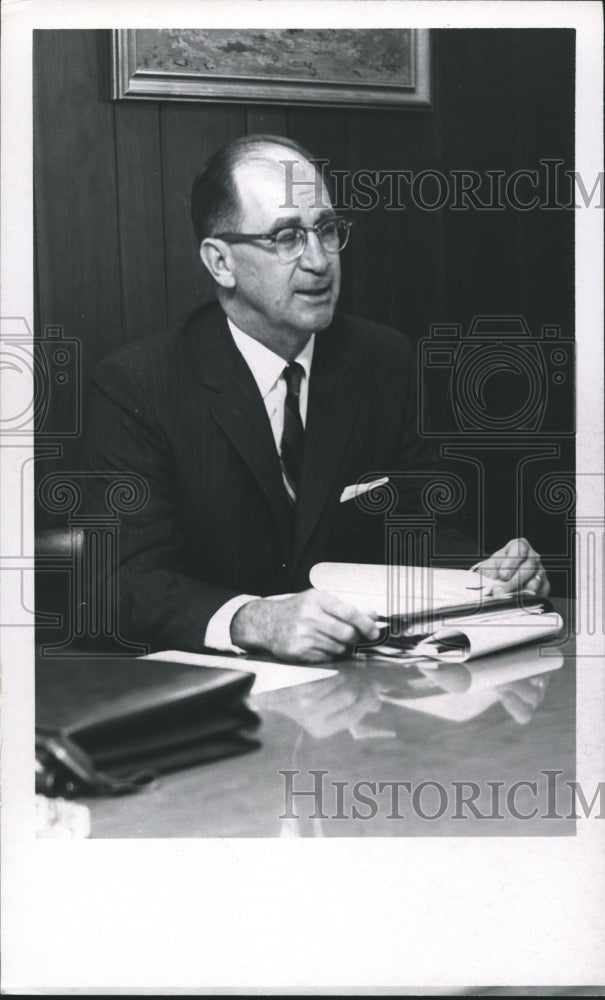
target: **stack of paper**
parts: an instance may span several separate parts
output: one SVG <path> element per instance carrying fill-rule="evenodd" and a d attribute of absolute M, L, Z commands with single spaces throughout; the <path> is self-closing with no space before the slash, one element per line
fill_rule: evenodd
<path fill-rule="evenodd" d="M 373 611 L 382 616 L 403 616 L 415 612 L 452 604 L 466 604 L 470 606 L 480 604 L 482 599 L 491 594 L 493 581 L 480 573 L 468 570 L 365 564 L 324 562 L 315 565 L 310 572 L 310 580 L 313 587 L 333 593 L 345 601 L 364 610 Z"/>
<path fill-rule="evenodd" d="M 314 587 L 328 591 L 360 609 L 376 612 L 384 633 L 372 650 L 375 654 L 408 659 L 423 657 L 436 661 L 463 661 L 527 643 L 538 642 L 556 635 L 562 630 L 563 622 L 547 600 L 526 594 L 497 596 L 492 593 L 493 581 L 479 573 L 465 570 L 434 569 L 423 567 L 385 566 L 354 564 L 322 563 L 312 568 L 311 581 Z"/>

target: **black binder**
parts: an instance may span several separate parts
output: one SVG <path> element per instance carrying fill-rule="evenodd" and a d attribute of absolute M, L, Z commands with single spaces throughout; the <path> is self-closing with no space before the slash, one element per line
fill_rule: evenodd
<path fill-rule="evenodd" d="M 36 790 L 47 795 L 110 794 L 133 791 L 150 784 L 159 774 L 248 751 L 261 745 L 251 735 L 261 720 L 244 702 L 254 682 L 254 674 L 224 667 L 193 666 L 151 659 L 46 659 L 38 656 L 36 670 Z"/>

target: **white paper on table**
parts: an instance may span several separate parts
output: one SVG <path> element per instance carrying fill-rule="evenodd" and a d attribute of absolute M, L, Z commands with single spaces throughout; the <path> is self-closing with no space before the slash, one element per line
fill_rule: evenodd
<path fill-rule="evenodd" d="M 346 563 L 325 563 L 316 564 L 310 571 L 310 580 L 313 587 L 333 593 L 344 601 L 366 611 L 374 611 L 380 615 L 404 615 L 451 605 L 467 604 L 471 607 L 479 605 L 484 597 L 491 595 L 493 581 L 481 573 L 472 570 Z"/>
<path fill-rule="evenodd" d="M 228 668 L 255 673 L 256 677 L 250 693 L 254 695 L 308 683 L 326 678 L 335 674 L 337 670 L 321 667 L 309 667 L 233 657 L 172 650 L 150 654 L 143 658 L 203 666 Z"/>

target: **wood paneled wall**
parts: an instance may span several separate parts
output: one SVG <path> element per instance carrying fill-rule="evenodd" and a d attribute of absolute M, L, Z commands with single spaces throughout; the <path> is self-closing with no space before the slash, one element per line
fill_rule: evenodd
<path fill-rule="evenodd" d="M 189 215 L 189 193 L 193 177 L 208 155 L 231 136 L 257 131 L 287 134 L 299 140 L 338 170 L 479 170 L 535 169 L 542 157 L 557 157 L 573 170 L 573 99 L 574 32 L 563 30 L 474 30 L 432 32 L 433 106 L 430 110 L 375 110 L 228 105 L 187 102 L 111 101 L 108 95 L 109 38 L 107 32 L 55 30 L 34 32 L 35 189 L 37 336 L 51 323 L 82 342 L 84 386 L 95 362 L 119 345 L 163 327 L 212 294 L 200 263 Z M 384 201 L 374 211 L 358 212 L 351 244 L 344 252 L 341 308 L 396 326 L 415 340 L 428 336 L 431 322 L 468 322 L 478 313 L 523 314 L 537 337 L 542 323 L 558 323 L 570 337 L 573 323 L 573 215 L 564 211 L 457 211 L 449 207 L 431 211 L 414 206 L 407 197 L 405 210 L 386 211 Z M 492 543 L 501 543 L 513 526 L 514 510 L 488 511 Z M 79 442 L 65 443 L 63 459 L 38 463 L 41 472 L 77 467 Z M 550 545 L 553 529 L 536 518 L 537 544 Z M 573 455 L 565 445 L 556 467 L 569 468 Z"/>

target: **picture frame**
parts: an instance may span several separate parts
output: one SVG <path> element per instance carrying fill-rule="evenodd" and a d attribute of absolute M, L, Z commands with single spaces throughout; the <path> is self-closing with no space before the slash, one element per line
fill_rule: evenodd
<path fill-rule="evenodd" d="M 430 57 L 430 31 L 414 29 L 248 29 L 169 30 L 124 29 L 111 31 L 111 97 L 115 100 L 184 100 L 262 104 L 388 108 L 429 108 L 431 104 Z"/>

